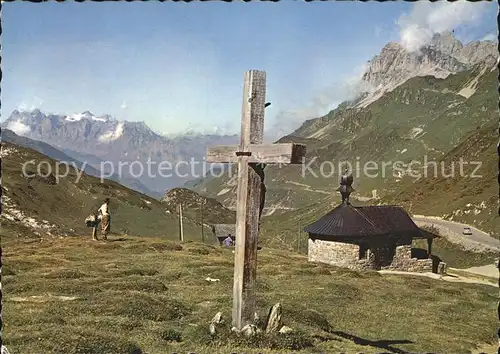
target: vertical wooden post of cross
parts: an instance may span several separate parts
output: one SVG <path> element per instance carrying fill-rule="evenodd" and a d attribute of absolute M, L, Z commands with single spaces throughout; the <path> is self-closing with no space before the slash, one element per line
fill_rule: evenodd
<path fill-rule="evenodd" d="M 277 144 L 263 144 L 264 112 L 265 108 L 266 74 L 262 71 L 252 70 L 245 73 L 244 82 L 241 126 L 241 137 L 239 146 L 221 146 L 209 148 L 207 152 L 207 162 L 216 163 L 238 163 L 237 207 L 236 214 L 236 235 L 233 298 L 233 326 L 240 329 L 254 320 L 256 305 L 255 291 L 256 287 L 257 253 L 257 243 L 259 231 L 259 223 L 264 205 L 266 189 L 264 183 L 264 168 L 266 164 L 274 163 L 281 164 L 302 164 L 305 153 L 305 145 L 289 143 Z"/>
<path fill-rule="evenodd" d="M 239 156 L 238 167 L 237 208 L 235 258 L 233 293 L 233 325 L 239 329 L 253 321 L 255 314 L 255 293 L 257 262 L 257 246 L 260 216 L 264 203 L 265 194 L 264 177 L 264 166 L 255 164 L 249 165 L 249 157 L 246 153 Z M 245 74 L 244 82 L 240 142 L 240 152 L 245 152 L 249 144 L 263 144 L 263 138 L 266 80 L 265 72 L 259 71 L 250 71 Z"/>

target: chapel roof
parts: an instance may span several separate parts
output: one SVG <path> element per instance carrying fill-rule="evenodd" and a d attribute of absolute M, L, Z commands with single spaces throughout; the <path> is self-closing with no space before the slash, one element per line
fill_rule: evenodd
<path fill-rule="evenodd" d="M 359 237 L 374 236 L 394 234 L 408 234 L 412 233 L 416 235 L 420 234 L 420 230 L 410 217 L 402 207 L 389 205 L 381 206 L 366 206 L 356 207 L 346 203 L 342 203 L 331 211 L 313 223 L 305 227 L 304 231 L 311 234 L 326 236 L 353 237 Z"/>
<path fill-rule="evenodd" d="M 236 236 L 236 225 L 234 224 L 214 224 L 212 228 L 213 231 L 216 237 L 226 237 L 230 235 L 234 237 Z"/>

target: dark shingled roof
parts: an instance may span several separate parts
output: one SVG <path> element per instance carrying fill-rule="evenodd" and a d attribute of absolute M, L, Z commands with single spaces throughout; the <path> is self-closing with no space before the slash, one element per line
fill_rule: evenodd
<path fill-rule="evenodd" d="M 416 236 L 420 234 L 420 230 L 403 208 L 396 206 L 373 206 L 355 207 L 349 204 L 341 204 L 315 222 L 305 227 L 304 231 L 311 234 L 327 236 L 352 237 L 356 237 L 373 236 L 391 234 L 403 234 L 414 233 Z"/>
<path fill-rule="evenodd" d="M 232 238 L 236 236 L 236 225 L 234 224 L 217 224 L 213 225 L 212 230 L 214 233 L 216 237 L 224 237 L 224 238 L 231 234 Z"/>

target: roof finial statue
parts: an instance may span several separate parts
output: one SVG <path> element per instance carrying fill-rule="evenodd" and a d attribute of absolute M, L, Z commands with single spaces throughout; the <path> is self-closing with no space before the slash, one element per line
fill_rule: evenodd
<path fill-rule="evenodd" d="M 341 193 L 342 197 L 342 203 L 345 204 L 350 204 L 349 199 L 350 194 L 355 190 L 352 186 L 353 181 L 353 177 L 348 168 L 346 168 L 343 173 L 340 180 L 340 187 L 336 190 Z"/>

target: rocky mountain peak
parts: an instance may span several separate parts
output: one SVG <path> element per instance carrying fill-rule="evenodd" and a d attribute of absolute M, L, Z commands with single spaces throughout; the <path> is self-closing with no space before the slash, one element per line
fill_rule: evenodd
<path fill-rule="evenodd" d="M 150 135 L 154 135 L 160 137 L 160 135 L 151 130 L 147 124 L 143 121 L 139 121 L 135 122 L 134 121 L 128 122 L 129 121 L 125 122 L 124 127 L 128 131 L 136 133 Z"/>
<path fill-rule="evenodd" d="M 476 65 L 482 62 L 486 65 L 490 66 L 494 65 L 497 61 L 499 56 L 498 47 L 497 48 L 498 43 L 494 41 L 487 40 L 483 41 L 473 41 L 464 46 L 462 50 L 456 54 L 457 59 L 470 65 Z"/>
<path fill-rule="evenodd" d="M 31 114 L 33 116 L 38 116 L 43 114 L 40 109 L 37 108 L 33 110 L 32 109 Z"/>
<path fill-rule="evenodd" d="M 40 124 L 47 116 L 42 112 L 38 109 L 35 109 L 31 111 L 27 111 L 17 110 L 18 109 L 14 110 L 10 116 L 6 121 L 7 122 L 12 121 L 16 121 L 17 123 L 26 124 Z"/>
<path fill-rule="evenodd" d="M 402 45 L 400 43 L 396 42 L 389 42 L 382 48 L 380 56 L 381 55 L 386 55 L 390 53 L 404 49 Z"/>
<path fill-rule="evenodd" d="M 31 121 L 39 121 L 47 117 L 46 116 L 40 109 L 35 109 L 31 111 L 27 113 L 27 115 Z M 18 116 L 22 116 L 24 112 L 17 111 Z"/>
<path fill-rule="evenodd" d="M 409 51 L 400 44 L 395 42 L 389 42 L 368 64 L 368 68 L 361 78 L 375 88 L 373 92 L 367 95 L 357 103 L 357 106 L 365 106 L 380 97 L 383 93 L 391 90 L 413 77 L 430 75 L 439 78 L 444 78 L 451 74 L 470 69 L 475 65 L 482 63 L 486 65 L 493 65 L 497 60 L 499 54 L 493 41 L 479 41 L 471 42 L 464 46 L 450 31 L 434 34 L 430 43 L 416 51 Z"/>
<path fill-rule="evenodd" d="M 453 55 L 457 53 L 463 49 L 463 43 L 456 38 L 451 31 L 446 31 L 442 33 L 436 33 L 433 37 L 431 42 L 428 47 L 447 55 Z"/>
<path fill-rule="evenodd" d="M 111 116 L 110 115 L 106 115 L 99 117 L 87 110 L 83 112 L 71 115 L 65 117 L 65 121 L 74 122 L 75 122 L 83 120 L 92 121 L 107 122 L 113 120 Z"/>

